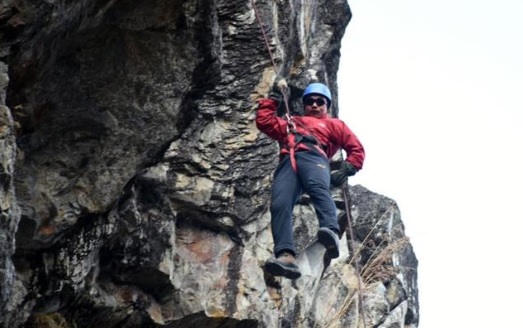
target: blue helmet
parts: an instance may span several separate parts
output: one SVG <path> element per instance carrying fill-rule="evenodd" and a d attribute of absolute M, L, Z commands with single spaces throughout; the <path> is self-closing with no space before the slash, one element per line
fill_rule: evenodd
<path fill-rule="evenodd" d="M 331 93 L 329 89 L 325 84 L 319 83 L 312 83 L 308 85 L 303 94 L 302 99 L 305 99 L 305 97 L 311 94 L 317 94 L 322 96 L 326 98 L 327 100 L 327 108 L 330 108 L 332 99 L 331 98 Z"/>

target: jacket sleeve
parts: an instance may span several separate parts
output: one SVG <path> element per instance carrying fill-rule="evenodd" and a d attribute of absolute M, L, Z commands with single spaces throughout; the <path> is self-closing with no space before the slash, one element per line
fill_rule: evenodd
<path fill-rule="evenodd" d="M 287 122 L 283 118 L 276 116 L 277 105 L 277 101 L 270 99 L 260 99 L 258 102 L 258 108 L 256 116 L 256 125 L 259 130 L 269 136 L 269 137 L 278 141 L 282 141 L 286 138 L 287 132 Z"/>
<path fill-rule="evenodd" d="M 340 147 L 346 151 L 347 155 L 346 161 L 353 165 L 359 171 L 363 166 L 364 161 L 365 157 L 365 151 L 363 146 L 357 137 L 343 121 L 337 120 L 335 132 L 335 137 Z"/>

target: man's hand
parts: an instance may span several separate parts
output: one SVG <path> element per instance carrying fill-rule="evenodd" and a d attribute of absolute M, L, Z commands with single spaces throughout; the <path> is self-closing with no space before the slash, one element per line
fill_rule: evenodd
<path fill-rule="evenodd" d="M 285 79 L 279 76 L 277 76 L 270 92 L 269 93 L 268 98 L 271 99 L 275 100 L 279 103 L 284 99 L 284 95 L 285 93 L 287 100 L 289 97 L 289 89 L 287 83 Z"/>
<path fill-rule="evenodd" d="M 357 169 L 351 164 L 346 161 L 343 161 L 339 170 L 333 171 L 331 174 L 331 186 L 334 187 L 338 187 L 342 185 L 344 183 L 346 183 L 347 179 L 349 176 L 353 176 L 357 171 Z"/>

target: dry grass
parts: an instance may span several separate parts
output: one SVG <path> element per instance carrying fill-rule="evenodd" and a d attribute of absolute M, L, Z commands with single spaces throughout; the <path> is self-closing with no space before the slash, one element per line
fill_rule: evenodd
<path fill-rule="evenodd" d="M 32 316 L 32 320 L 30 320 L 30 327 L 33 328 L 72 328 L 68 323 L 64 316 L 59 313 L 51 313 L 49 314 L 36 314 Z"/>
<path fill-rule="evenodd" d="M 374 252 L 361 271 L 361 278 L 366 285 L 376 281 L 386 281 L 397 274 L 398 269 L 391 264 L 392 262 L 393 255 L 405 246 L 409 244 L 409 237 L 403 237 L 397 240 L 396 240 L 380 250 L 381 243 L 375 252 Z"/>
<path fill-rule="evenodd" d="M 331 316 L 329 321 L 325 324 L 324 328 L 335 328 L 339 327 L 339 323 L 344 315 L 348 313 L 352 306 L 354 301 L 357 301 L 357 291 L 356 289 L 351 292 L 349 292 L 343 301 L 341 307 Z M 359 321 L 359 311 L 354 311 L 357 316 L 354 321 L 357 322 Z"/>
<path fill-rule="evenodd" d="M 378 245 L 374 247 L 374 250 L 369 259 L 361 269 L 360 276 L 362 284 L 361 290 L 355 289 L 347 294 L 340 307 L 329 319 L 327 323 L 322 327 L 327 328 L 338 328 L 342 318 L 350 311 L 353 306 L 359 306 L 358 297 L 365 291 L 365 287 L 376 281 L 388 281 L 397 274 L 399 269 L 393 265 L 393 256 L 405 246 L 409 244 L 409 238 L 405 236 L 391 242 L 386 238 Z M 354 265 L 353 261 L 357 259 L 364 245 L 366 245 L 377 225 L 377 223 L 367 235 L 350 260 L 349 265 Z M 365 315 L 362 308 L 353 312 L 357 315 L 353 322 L 357 323 L 355 327 L 366 327 L 364 320 Z"/>

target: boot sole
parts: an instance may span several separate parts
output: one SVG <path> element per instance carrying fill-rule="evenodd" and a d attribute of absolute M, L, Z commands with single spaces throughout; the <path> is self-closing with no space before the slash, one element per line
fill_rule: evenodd
<path fill-rule="evenodd" d="M 272 275 L 275 276 L 282 276 L 293 280 L 298 279 L 301 275 L 301 273 L 298 268 L 290 267 L 279 262 L 273 259 L 268 259 L 265 265 L 266 270 Z"/>
<path fill-rule="evenodd" d="M 339 257 L 339 252 L 338 245 L 335 233 L 330 230 L 327 229 L 329 228 L 320 228 L 318 232 L 318 241 L 326 248 L 328 256 L 333 259 Z"/>

